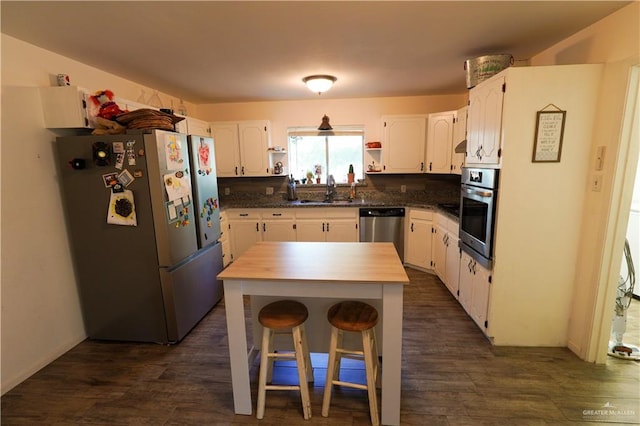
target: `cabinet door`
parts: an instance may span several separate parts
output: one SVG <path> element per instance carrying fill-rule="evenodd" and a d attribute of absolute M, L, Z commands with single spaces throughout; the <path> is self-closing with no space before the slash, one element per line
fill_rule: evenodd
<path fill-rule="evenodd" d="M 426 139 L 426 118 L 423 116 L 410 116 L 406 117 L 383 117 L 383 172 L 392 173 L 420 173 L 424 172 L 425 139 Z"/>
<path fill-rule="evenodd" d="M 240 155 L 238 141 L 238 127 L 236 123 L 230 123 L 224 124 L 220 123 L 211 125 L 211 131 L 214 141 L 217 177 L 235 177 L 240 176 Z"/>
<path fill-rule="evenodd" d="M 461 257 L 461 251 L 458 246 L 458 235 L 449 231 L 447 240 L 446 249 L 447 253 L 446 254 L 445 280 L 443 280 L 451 293 L 454 297 L 458 298 L 459 280 Z"/>
<path fill-rule="evenodd" d="M 326 241 L 333 242 L 358 242 L 359 238 L 359 235 L 356 221 L 347 219 L 333 219 L 326 222 L 325 225 Z"/>
<path fill-rule="evenodd" d="M 187 125 L 187 130 L 189 135 L 210 136 L 210 127 L 208 122 L 188 117 L 185 121 Z"/>
<path fill-rule="evenodd" d="M 448 112 L 429 114 L 426 147 L 426 173 L 451 173 L 451 160 L 453 133 L 453 124 L 455 112 Z"/>
<path fill-rule="evenodd" d="M 433 258 L 432 265 L 437 276 L 446 284 L 446 255 L 447 253 L 446 242 L 448 235 L 446 228 L 437 222 L 433 227 L 434 231 L 432 237 L 433 252 L 432 254 Z"/>
<path fill-rule="evenodd" d="M 325 225 L 323 220 L 306 219 L 302 220 L 297 218 L 296 223 L 296 240 L 306 242 L 324 242 L 326 238 L 325 237 L 325 230 L 324 232 Z"/>
<path fill-rule="evenodd" d="M 469 313 L 476 323 L 482 330 L 486 331 L 485 323 L 487 316 L 490 293 L 490 272 L 479 264 L 474 261 L 473 269 L 474 275 L 471 305 L 471 309 Z"/>
<path fill-rule="evenodd" d="M 471 310 L 471 305 L 473 286 L 474 275 L 473 274 L 473 260 L 467 253 L 463 252 L 461 254 L 459 280 L 458 300 L 468 314 Z"/>
<path fill-rule="evenodd" d="M 229 239 L 223 239 L 225 240 L 221 240 L 222 256 L 223 263 L 223 267 L 226 267 L 231 261 L 232 254 L 231 247 Z"/>
<path fill-rule="evenodd" d="M 461 169 L 464 165 L 465 157 L 465 152 L 457 153 L 455 151 L 456 147 L 462 142 L 466 140 L 467 134 L 467 106 L 457 110 L 453 126 L 453 136 L 451 166 L 451 173 L 461 175 Z"/>
<path fill-rule="evenodd" d="M 468 143 L 466 157 L 466 164 L 477 164 L 481 165 L 492 164 L 499 164 L 500 160 L 502 111 L 504 92 L 504 77 L 489 79 L 470 90 L 469 95 L 468 126 Z"/>
<path fill-rule="evenodd" d="M 285 219 L 281 220 L 264 220 L 262 223 L 262 237 L 263 241 L 296 241 L 296 233 L 294 227 L 295 221 L 292 219 Z"/>
<path fill-rule="evenodd" d="M 410 219 L 407 242 L 407 252 L 405 256 L 405 262 L 427 269 L 431 269 L 432 252 L 432 222 L 421 219 L 418 219 L 410 217 Z"/>
<path fill-rule="evenodd" d="M 232 260 L 236 259 L 257 242 L 261 240 L 261 234 L 258 221 L 254 220 L 242 220 L 240 221 L 230 221 L 230 233 L 232 256 Z"/>
<path fill-rule="evenodd" d="M 91 104 L 88 93 L 85 90 L 75 86 L 57 86 L 53 87 L 43 87 L 39 89 L 43 110 L 45 127 L 50 128 L 93 128 L 94 126 L 90 118 L 89 109 Z"/>
<path fill-rule="evenodd" d="M 241 168 L 240 174 L 243 176 L 269 176 L 268 145 L 269 126 L 267 121 L 248 121 L 246 122 L 240 122 L 238 126 L 239 135 L 239 144 Z"/>

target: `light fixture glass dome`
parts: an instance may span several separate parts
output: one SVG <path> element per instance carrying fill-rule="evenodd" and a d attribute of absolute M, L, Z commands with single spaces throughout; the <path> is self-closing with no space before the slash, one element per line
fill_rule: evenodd
<path fill-rule="evenodd" d="M 320 94 L 330 89 L 337 79 L 336 77 L 328 75 L 315 75 L 306 77 L 302 80 L 312 92 Z"/>

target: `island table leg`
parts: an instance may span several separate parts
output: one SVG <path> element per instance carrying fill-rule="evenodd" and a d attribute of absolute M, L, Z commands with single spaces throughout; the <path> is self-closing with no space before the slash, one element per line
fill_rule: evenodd
<path fill-rule="evenodd" d="M 250 389 L 250 384 L 244 309 L 242 289 L 242 282 L 233 280 L 224 280 L 224 297 L 227 325 L 231 371 L 234 406 L 235 414 L 252 415 L 252 405 Z"/>
<path fill-rule="evenodd" d="M 383 331 L 382 354 L 382 387 L 381 410 L 381 424 L 386 425 L 400 425 L 401 375 L 402 343 L 403 296 L 403 285 L 383 285 L 383 321 L 382 325 Z"/>

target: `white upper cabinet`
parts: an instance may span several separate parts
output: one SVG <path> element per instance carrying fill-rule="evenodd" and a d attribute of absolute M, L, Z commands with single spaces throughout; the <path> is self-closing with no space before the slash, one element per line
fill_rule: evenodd
<path fill-rule="evenodd" d="M 469 100 L 467 130 L 467 144 L 465 165 L 490 165 L 499 166 L 501 158 L 501 141 L 502 111 L 505 86 L 505 77 L 501 76 L 487 81 L 469 90 Z"/>
<path fill-rule="evenodd" d="M 210 136 L 210 126 L 208 122 L 190 117 L 186 117 L 186 119 L 178 123 L 176 127 L 184 122 L 183 130 L 175 129 L 183 133 L 191 135 L 206 136 Z"/>
<path fill-rule="evenodd" d="M 466 141 L 467 135 L 467 113 L 468 107 L 466 106 L 456 111 L 453 128 L 453 138 L 451 160 L 451 173 L 461 175 L 461 169 L 464 165 L 465 159 L 465 151 L 458 153 L 455 151 L 457 146 L 461 143 Z"/>
<path fill-rule="evenodd" d="M 429 114 L 428 119 L 426 151 L 426 173 L 450 173 L 452 169 L 452 150 L 454 127 L 455 111 L 442 112 Z"/>
<path fill-rule="evenodd" d="M 268 150 L 269 144 L 270 126 L 268 121 L 244 121 L 239 123 L 239 142 L 241 166 L 241 176 L 269 176 L 269 163 Z"/>
<path fill-rule="evenodd" d="M 269 164 L 268 151 L 270 128 L 268 121 L 260 121 L 247 121 L 237 122 L 211 123 L 211 134 L 214 139 L 217 173 L 218 177 L 236 177 L 269 176 Z"/>
<path fill-rule="evenodd" d="M 235 177 L 240 176 L 240 154 L 238 140 L 238 127 L 237 123 L 212 123 L 211 131 L 214 141 L 217 177 Z"/>
<path fill-rule="evenodd" d="M 45 128 L 93 128 L 94 126 L 90 119 L 89 106 L 90 101 L 88 92 L 84 89 L 74 86 L 56 86 L 52 87 L 44 87 L 40 88 L 40 94 L 43 110 Z"/>
<path fill-rule="evenodd" d="M 382 172 L 389 173 L 423 173 L 425 169 L 424 159 L 425 153 L 426 127 L 426 116 L 422 115 L 412 115 L 410 116 L 382 116 L 382 122 L 383 128 L 382 155 L 383 159 Z"/>

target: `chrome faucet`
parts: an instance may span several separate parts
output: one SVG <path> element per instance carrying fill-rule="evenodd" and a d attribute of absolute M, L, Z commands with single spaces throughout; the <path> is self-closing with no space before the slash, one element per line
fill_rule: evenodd
<path fill-rule="evenodd" d="M 336 189 L 336 185 L 335 180 L 332 174 L 330 174 L 327 178 L 327 183 L 325 197 L 325 201 L 329 201 L 328 202 L 332 201 L 333 197 L 335 194 Z"/>

